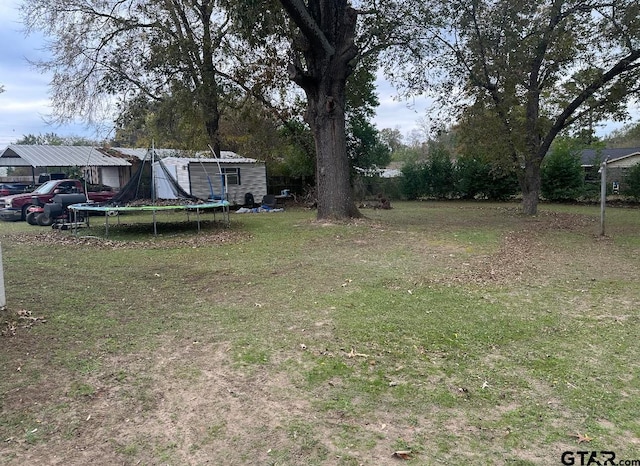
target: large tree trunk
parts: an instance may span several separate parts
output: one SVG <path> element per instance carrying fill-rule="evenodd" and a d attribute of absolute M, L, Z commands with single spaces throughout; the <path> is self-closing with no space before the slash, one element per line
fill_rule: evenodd
<path fill-rule="evenodd" d="M 220 119 L 219 100 L 220 92 L 217 79 L 217 70 L 214 61 L 215 39 L 211 27 L 211 23 L 210 19 L 213 11 L 214 1 L 203 1 L 200 11 L 202 16 L 201 20 L 203 25 L 203 55 L 202 68 L 200 72 L 201 79 L 194 77 L 195 83 L 200 82 L 200 88 L 197 92 L 197 96 L 202 110 L 203 119 L 210 147 L 213 151 L 215 156 L 219 158 L 221 154 L 221 146 L 219 129 Z"/>
<path fill-rule="evenodd" d="M 353 201 L 350 180 L 350 165 L 346 150 L 345 119 L 344 109 L 346 80 L 351 73 L 358 53 L 355 41 L 357 13 L 346 0 L 280 0 L 286 11 L 298 27 L 300 34 L 295 37 L 292 44 L 293 60 L 289 69 L 291 79 L 305 91 L 307 98 L 307 110 L 306 119 L 312 130 L 315 142 L 317 159 L 316 180 L 318 200 L 318 219 L 343 219 L 361 216 Z"/>
<path fill-rule="evenodd" d="M 346 148 L 345 119 L 343 105 L 336 105 L 336 100 L 341 100 L 320 93 L 315 101 L 309 100 L 307 118 L 313 132 L 316 150 L 316 181 L 318 201 L 318 219 L 337 219 L 359 217 L 360 213 L 356 207 L 353 200 L 349 174 L 350 168 Z"/>
<path fill-rule="evenodd" d="M 524 172 L 521 178 L 521 188 L 523 197 L 522 202 L 522 210 L 525 215 L 536 215 L 538 206 L 541 183 L 541 161 L 536 159 L 534 160 L 526 160 L 525 163 Z"/>
<path fill-rule="evenodd" d="M 215 157 L 220 157 L 221 151 L 219 128 L 220 115 L 216 104 L 214 105 L 207 105 L 205 108 L 204 121 L 205 119 L 205 126 L 210 146 L 214 153 Z"/>

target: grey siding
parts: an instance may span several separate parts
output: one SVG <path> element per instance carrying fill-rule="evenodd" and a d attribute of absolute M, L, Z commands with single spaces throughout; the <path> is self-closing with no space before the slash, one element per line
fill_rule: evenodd
<path fill-rule="evenodd" d="M 627 188 L 626 179 L 627 173 L 629 169 L 640 162 L 640 154 L 622 158 L 621 159 L 612 161 L 607 164 L 607 181 L 610 187 L 614 181 L 618 183 L 622 192 Z"/>
<path fill-rule="evenodd" d="M 625 168 L 630 168 L 634 166 L 640 162 L 640 154 L 636 154 L 638 155 L 633 155 L 628 157 L 620 158 L 622 159 L 612 161 L 608 163 L 608 167 Z"/>

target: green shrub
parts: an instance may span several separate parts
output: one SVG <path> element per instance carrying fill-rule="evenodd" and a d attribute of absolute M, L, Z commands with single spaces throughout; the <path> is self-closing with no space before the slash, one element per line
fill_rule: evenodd
<path fill-rule="evenodd" d="M 569 141 L 565 141 L 561 140 L 546 157 L 542 166 L 541 175 L 541 193 L 548 200 L 556 202 L 560 202 L 575 201 L 583 195 L 584 189 L 584 172 L 581 166 L 578 152 L 574 144 Z"/>
<path fill-rule="evenodd" d="M 454 167 L 448 151 L 441 147 L 436 147 L 433 151 L 429 158 L 427 169 L 427 191 L 428 195 L 439 199 L 450 197 L 454 191 L 454 175 L 455 177 Z"/>
<path fill-rule="evenodd" d="M 640 162 L 629 169 L 625 177 L 625 185 L 623 193 L 628 196 L 632 197 L 636 200 L 640 200 Z"/>
<path fill-rule="evenodd" d="M 491 200 L 506 200 L 516 194 L 519 188 L 517 179 L 515 174 L 505 173 L 491 166 L 491 164 L 475 158 L 469 157 L 462 157 L 457 161 L 456 168 L 456 191 L 459 196 L 464 199 L 485 198 Z"/>
<path fill-rule="evenodd" d="M 428 168 L 424 163 L 416 162 L 407 162 L 402 169 L 402 175 L 401 191 L 404 197 L 409 200 L 414 200 L 426 195 L 427 193 L 427 178 Z"/>
<path fill-rule="evenodd" d="M 446 198 L 452 196 L 455 191 L 455 170 L 448 151 L 441 147 L 434 148 L 427 161 L 412 161 L 405 163 L 402 171 L 403 175 L 401 189 L 403 195 L 410 200 L 422 197 Z"/>

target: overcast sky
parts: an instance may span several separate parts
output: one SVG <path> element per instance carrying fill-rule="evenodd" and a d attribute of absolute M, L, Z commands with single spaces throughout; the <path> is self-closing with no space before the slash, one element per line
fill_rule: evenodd
<path fill-rule="evenodd" d="M 0 5 L 0 16 L 2 23 L 0 30 L 0 82 L 6 91 L 0 94 L 0 150 L 6 146 L 28 134 L 36 135 L 53 132 L 61 136 L 84 136 L 90 138 L 101 139 L 106 138 L 105 129 L 95 130 L 80 123 L 62 126 L 54 126 L 47 124 L 47 117 L 51 112 L 48 94 L 48 85 L 50 76 L 43 75 L 33 69 L 28 61 L 44 56 L 43 46 L 44 38 L 40 35 L 25 36 L 17 9 L 19 2 L 15 0 L 1 0 Z M 379 98 L 381 103 L 375 123 L 379 129 L 386 128 L 399 129 L 403 134 L 419 127 L 419 120 L 426 114 L 426 99 L 419 99 L 409 102 L 394 100 L 395 91 L 382 80 L 378 88 Z"/>
<path fill-rule="evenodd" d="M 51 112 L 48 91 L 49 76 L 43 75 L 34 70 L 28 62 L 43 56 L 44 37 L 37 35 L 25 36 L 17 9 L 19 2 L 15 0 L 1 0 L 0 5 L 0 16 L 2 23 L 0 30 L 0 84 L 4 86 L 4 92 L 0 94 L 0 150 L 10 144 L 28 134 L 38 135 L 48 133 L 55 133 L 61 136 L 81 136 L 100 140 L 108 137 L 108 129 L 94 129 L 80 123 L 61 126 L 53 126 L 47 123 L 47 117 Z M 428 99 L 418 98 L 411 101 L 399 101 L 395 98 L 396 92 L 381 77 L 378 81 L 378 92 L 380 103 L 374 122 L 379 129 L 388 128 L 399 129 L 404 136 L 414 130 L 419 129 L 428 109 Z M 598 131 L 599 136 L 605 135 L 621 125 L 606 125 L 606 127 Z"/>
<path fill-rule="evenodd" d="M 43 56 L 42 46 L 44 42 L 43 36 L 31 36 L 26 39 L 17 10 L 18 1 L 14 0 L 1 0 L 0 5 L 0 16 L 2 23 L 0 30 L 0 84 L 4 86 L 4 92 L 0 94 L 0 149 L 27 134 L 41 134 L 54 132 L 62 136 L 83 135 L 87 134 L 87 129 L 81 124 L 58 127 L 51 126 L 46 123 L 46 116 L 51 112 L 48 95 L 48 86 L 49 78 L 33 70 L 28 61 Z"/>

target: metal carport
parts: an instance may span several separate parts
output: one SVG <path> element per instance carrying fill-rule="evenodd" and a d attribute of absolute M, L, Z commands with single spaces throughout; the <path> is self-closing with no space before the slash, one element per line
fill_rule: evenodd
<path fill-rule="evenodd" d="M 41 168 L 62 168 L 77 167 L 85 169 L 97 176 L 98 180 L 92 182 L 106 184 L 116 188 L 120 186 L 120 176 L 113 176 L 114 180 L 112 183 L 103 183 L 104 171 L 111 170 L 118 174 L 121 167 L 131 167 L 131 163 L 124 158 L 107 155 L 99 149 L 91 146 L 61 146 L 39 145 L 10 145 L 0 153 L 0 167 L 31 167 L 31 174 L 34 185 L 36 181 L 36 169 Z"/>

